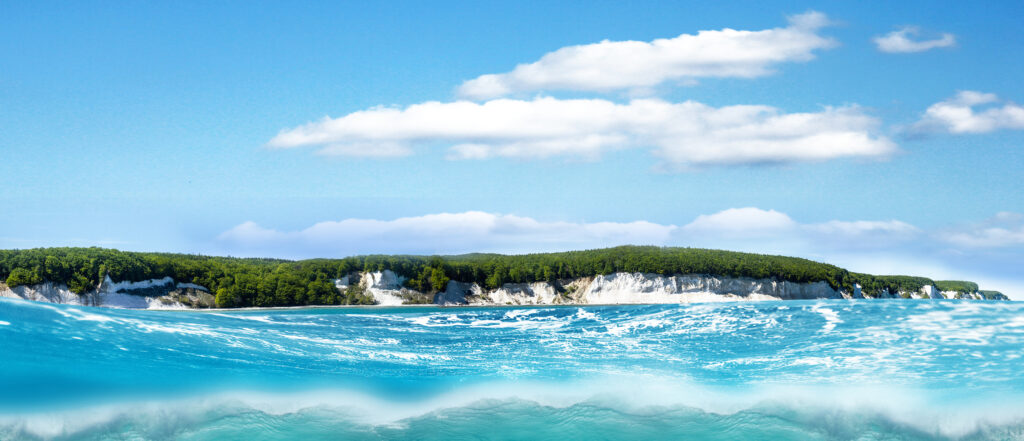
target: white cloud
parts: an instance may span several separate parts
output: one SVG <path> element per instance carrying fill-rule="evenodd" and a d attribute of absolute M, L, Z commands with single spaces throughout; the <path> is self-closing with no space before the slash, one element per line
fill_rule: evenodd
<path fill-rule="evenodd" d="M 977 224 L 964 226 L 959 228 L 945 231 L 939 234 L 940 238 L 950 243 L 964 247 L 973 248 L 1004 248 L 1024 245 L 1024 215 L 1016 213 L 1002 212 L 992 218 Z"/>
<path fill-rule="evenodd" d="M 268 144 L 275 148 L 321 146 L 320 153 L 365 156 L 392 156 L 412 153 L 415 146 L 439 143 L 450 145 L 449 159 L 479 159 L 497 157 L 537 159 L 558 156 L 596 160 L 605 151 L 644 146 L 672 168 L 683 168 L 689 165 L 775 163 L 827 160 L 842 157 L 883 157 L 897 150 L 892 142 L 876 133 L 879 122 L 855 106 L 831 108 L 809 113 L 785 113 L 771 106 L 740 105 L 717 108 L 693 101 L 672 103 L 657 99 L 636 99 L 623 104 L 601 99 L 560 99 L 541 97 L 531 100 L 500 99 L 479 103 L 466 101 L 421 103 L 403 108 L 374 108 L 335 118 L 327 118 L 279 133 Z"/>
<path fill-rule="evenodd" d="M 826 249 L 851 251 L 856 250 L 861 251 L 870 250 L 889 251 L 902 248 L 922 238 L 923 232 L 915 226 L 898 220 L 876 221 L 859 220 L 855 221 L 845 221 L 833 220 L 827 222 L 803 225 L 802 237 L 809 242 L 809 247 L 818 250 Z"/>
<path fill-rule="evenodd" d="M 355 219 L 321 222 L 299 231 L 280 231 L 266 228 L 252 222 L 245 222 L 221 234 L 217 239 L 232 252 L 245 254 L 298 257 L 317 257 L 372 253 L 457 253 L 483 251 L 508 252 L 531 252 L 593 248 L 629 244 L 707 246 L 718 248 L 736 248 L 730 240 L 743 244 L 786 243 L 794 250 L 804 250 L 809 244 L 819 248 L 844 247 L 856 241 L 862 249 L 866 239 L 884 237 L 885 242 L 867 241 L 876 244 L 892 244 L 894 240 L 916 235 L 918 229 L 898 221 L 832 221 L 824 223 L 799 223 L 780 211 L 747 207 L 730 209 L 697 217 L 684 226 L 643 221 L 625 222 L 583 222 L 543 221 L 521 216 L 473 211 L 460 213 L 443 213 L 389 220 Z"/>
<path fill-rule="evenodd" d="M 727 209 L 710 215 L 700 215 L 693 221 L 683 227 L 683 231 L 693 234 L 740 235 L 744 236 L 753 235 L 775 234 L 797 228 L 798 224 L 785 214 L 774 210 L 764 210 L 753 207 Z"/>
<path fill-rule="evenodd" d="M 912 26 L 906 26 L 882 36 L 873 38 L 879 51 L 890 53 L 908 53 L 921 52 L 937 48 L 950 47 L 956 44 L 955 35 L 948 33 L 942 34 L 939 38 L 928 40 L 914 40 L 910 37 L 916 37 L 920 32 L 919 28 Z"/>
<path fill-rule="evenodd" d="M 321 222 L 300 231 L 283 232 L 262 227 L 252 222 L 243 223 L 221 234 L 218 238 L 221 242 L 246 253 L 267 252 L 273 255 L 306 256 L 335 256 L 365 253 L 458 253 L 482 251 L 527 252 L 603 247 L 624 244 L 664 244 L 676 227 L 641 221 L 621 223 L 611 222 L 580 223 L 568 222 L 545 222 L 526 217 L 480 212 L 434 214 L 389 220 L 355 219 Z"/>
<path fill-rule="evenodd" d="M 959 232 L 950 233 L 944 237 L 946 240 L 955 244 L 971 247 L 1000 247 L 1015 246 L 1024 244 L 1024 227 L 1019 226 L 1012 229 L 995 227 Z"/>
<path fill-rule="evenodd" d="M 929 107 L 922 118 L 914 127 L 918 130 L 941 130 L 956 134 L 975 133 L 986 133 L 1002 129 L 1024 129 L 1024 107 L 1013 103 L 1007 103 L 1002 106 L 992 106 L 982 109 L 976 108 L 986 104 L 994 104 L 1000 101 L 996 95 L 989 93 L 984 93 L 973 91 L 962 91 L 953 97 Z"/>
<path fill-rule="evenodd" d="M 836 45 L 835 40 L 819 35 L 818 31 L 830 23 L 824 14 L 812 11 L 789 18 L 789 27 L 750 31 L 728 29 L 701 31 L 694 35 L 685 34 L 669 39 L 657 39 L 650 42 L 636 41 L 603 41 L 598 43 L 565 47 L 546 54 L 533 63 L 518 65 L 512 72 L 484 75 L 465 82 L 458 89 L 459 96 L 472 99 L 489 99 L 514 93 L 547 90 L 606 91 L 650 88 L 668 81 L 688 82 L 700 77 L 731 77 L 752 78 L 770 74 L 776 64 L 814 59 L 814 50 L 831 48 Z"/>
<path fill-rule="evenodd" d="M 873 234 L 915 234 L 920 231 L 914 226 L 898 220 L 880 221 L 840 221 L 835 220 L 809 226 L 810 229 L 824 234 L 836 234 L 848 236 L 861 236 Z"/>
<path fill-rule="evenodd" d="M 713 214 L 699 216 L 692 222 L 680 228 L 678 236 L 684 241 L 697 241 L 703 246 L 715 246 L 735 239 L 740 246 L 769 247 L 796 253 L 825 249 L 874 248 L 889 246 L 895 243 L 911 240 L 920 235 L 920 229 L 899 220 L 877 221 L 858 220 L 854 221 L 833 220 L 821 223 L 799 223 L 786 214 L 775 210 L 765 210 L 753 207 L 727 209 Z"/>

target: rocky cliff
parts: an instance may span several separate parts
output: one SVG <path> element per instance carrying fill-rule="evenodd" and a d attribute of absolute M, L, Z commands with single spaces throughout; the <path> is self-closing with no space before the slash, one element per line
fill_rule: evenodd
<path fill-rule="evenodd" d="M 551 282 L 507 283 L 496 289 L 486 289 L 475 283 L 449 281 L 444 291 L 431 295 L 404 287 L 406 279 L 386 269 L 381 272 L 354 273 L 334 281 L 340 292 L 355 287 L 371 296 L 379 306 L 429 303 L 446 306 L 471 305 L 642 304 L 668 304 L 702 302 L 864 298 L 951 299 L 988 299 L 983 293 L 942 292 L 929 284 L 917 292 L 883 292 L 868 297 L 856 286 L 852 293 L 836 290 L 824 282 L 801 283 L 771 279 L 733 278 L 705 275 L 666 275 L 637 273 L 619 273 Z M 71 292 L 66 286 L 48 283 L 10 288 L 0 282 L 0 296 L 55 303 L 122 308 L 167 309 L 206 308 L 215 306 L 214 297 L 206 288 L 194 284 L 176 283 L 170 278 L 133 282 L 114 282 L 108 277 L 94 290 L 81 295 Z"/>
<path fill-rule="evenodd" d="M 0 297 L 17 298 L 36 301 L 77 305 L 137 309 L 177 309 L 210 308 L 215 306 L 214 296 L 201 286 L 185 283 L 175 283 L 171 278 L 157 279 L 138 282 L 114 282 L 107 276 L 96 289 L 79 295 L 71 291 L 66 285 L 47 282 L 38 285 L 10 287 L 0 281 Z"/>
<path fill-rule="evenodd" d="M 449 281 L 444 291 L 435 294 L 430 303 L 441 305 L 519 305 L 684 303 L 699 302 L 777 300 L 879 298 L 942 299 L 946 298 L 985 299 L 980 293 L 944 293 L 929 285 L 916 292 L 884 292 L 871 296 L 864 295 L 857 286 L 850 293 L 834 289 L 825 282 L 801 283 L 771 279 L 732 278 L 706 275 L 665 275 L 636 273 L 614 273 L 585 278 L 559 280 L 555 282 L 507 283 L 496 289 L 488 290 L 475 283 Z M 402 287 L 404 279 L 390 271 L 351 275 L 360 279 L 361 286 L 381 305 L 420 303 L 425 294 Z"/>

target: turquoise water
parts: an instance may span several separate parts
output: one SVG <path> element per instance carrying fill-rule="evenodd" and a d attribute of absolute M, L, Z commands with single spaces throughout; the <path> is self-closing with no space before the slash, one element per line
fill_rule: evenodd
<path fill-rule="evenodd" d="M 219 312 L 110 310 L 0 299 L 0 439 L 120 440 L 407 439 L 796 439 L 1024 439 L 1024 305 L 1014 302 L 906 301 L 802 301 L 712 304 L 519 308 L 322 308 Z"/>

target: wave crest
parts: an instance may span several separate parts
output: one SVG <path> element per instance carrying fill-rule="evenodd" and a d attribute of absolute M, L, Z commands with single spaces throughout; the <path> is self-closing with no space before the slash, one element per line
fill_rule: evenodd
<path fill-rule="evenodd" d="M 319 390 L 287 394 L 248 392 L 232 392 L 180 400 L 99 406 L 59 412 L 0 417 L 0 439 L 59 439 L 64 440 L 125 439 L 185 439 L 189 440 L 252 439 L 706 439 L 1019 439 L 1024 436 L 1024 410 L 1005 403 L 1020 403 L 1020 397 L 960 397 L 954 402 L 932 392 L 911 390 L 773 386 L 744 390 L 714 389 L 653 379 L 608 378 L 603 380 L 570 384 L 534 383 L 494 383 L 469 386 L 420 401 L 395 401 L 349 390 Z"/>

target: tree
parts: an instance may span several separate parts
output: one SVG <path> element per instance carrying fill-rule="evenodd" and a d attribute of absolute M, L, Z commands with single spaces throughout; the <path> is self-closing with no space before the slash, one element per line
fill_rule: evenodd
<path fill-rule="evenodd" d="M 432 293 L 435 293 L 444 290 L 446 286 L 450 279 L 446 275 L 442 268 L 434 268 L 431 273 L 430 280 L 430 284 L 432 289 Z"/>
<path fill-rule="evenodd" d="M 243 272 L 235 275 L 234 282 L 229 289 L 237 305 L 252 305 L 258 294 L 258 288 L 259 280 L 256 275 Z"/>
<path fill-rule="evenodd" d="M 25 268 L 14 268 L 6 279 L 6 284 L 12 288 L 24 285 L 34 285 L 42 283 L 42 279 L 36 271 L 29 270 Z"/>
<path fill-rule="evenodd" d="M 337 273 L 337 277 L 340 278 L 344 277 L 349 274 L 358 270 L 357 260 L 353 257 L 348 257 L 344 259 L 343 258 L 338 267 Z"/>
<path fill-rule="evenodd" d="M 504 267 L 500 266 L 496 266 L 487 277 L 485 283 L 487 287 L 494 289 L 501 287 L 505 283 L 506 277 L 506 271 Z"/>
<path fill-rule="evenodd" d="M 306 286 L 295 274 L 287 273 L 282 273 L 279 278 L 277 288 L 275 295 L 275 304 L 288 306 L 291 305 L 302 305 L 307 304 L 306 291 Z"/>
<path fill-rule="evenodd" d="M 236 299 L 232 293 L 226 288 L 220 288 L 217 292 L 215 299 L 217 307 L 222 308 L 228 308 L 235 307 L 237 303 Z"/>
<path fill-rule="evenodd" d="M 69 275 L 69 269 L 67 263 L 55 256 L 50 255 L 45 258 L 43 268 L 43 278 L 47 280 L 65 280 Z"/>
<path fill-rule="evenodd" d="M 93 288 L 93 286 L 87 278 L 80 274 L 75 274 L 68 282 L 68 286 L 71 291 L 75 293 L 80 295 L 85 293 Z"/>
<path fill-rule="evenodd" d="M 337 287 L 320 274 L 317 279 L 309 283 L 307 287 L 307 296 L 310 303 L 317 304 L 337 304 L 341 301 Z"/>
<path fill-rule="evenodd" d="M 274 273 L 265 276 L 259 281 L 257 289 L 257 296 L 254 302 L 254 306 L 264 307 L 276 305 L 276 294 L 278 282 L 278 275 Z"/>

